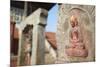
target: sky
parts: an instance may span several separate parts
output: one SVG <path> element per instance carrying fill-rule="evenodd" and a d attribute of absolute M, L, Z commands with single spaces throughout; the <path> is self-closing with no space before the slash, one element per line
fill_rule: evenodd
<path fill-rule="evenodd" d="M 53 7 L 51 7 L 53 8 L 49 11 L 47 21 L 46 32 L 56 32 L 57 25 L 56 27 L 57 23 L 57 19 L 58 11 L 58 5 L 57 4 Z"/>

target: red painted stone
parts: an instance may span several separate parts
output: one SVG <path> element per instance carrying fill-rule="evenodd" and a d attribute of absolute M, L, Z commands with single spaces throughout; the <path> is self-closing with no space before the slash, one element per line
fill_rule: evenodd
<path fill-rule="evenodd" d="M 70 38 L 71 38 L 70 42 L 71 42 L 70 46 L 72 46 L 68 48 L 67 47 L 66 52 L 68 56 L 82 57 L 86 57 L 88 55 L 88 51 L 85 49 L 85 45 L 84 44 L 80 39 L 81 37 L 81 39 L 83 38 L 78 35 L 82 33 L 78 32 L 80 31 L 79 28 L 77 18 L 75 16 L 71 16 L 70 23 L 70 24 L 72 28 L 70 34 L 71 34 Z"/>
<path fill-rule="evenodd" d="M 66 50 L 66 54 L 69 56 L 71 56 L 74 57 L 72 56 L 77 57 L 85 57 L 89 54 L 88 53 L 86 49 L 80 49 L 74 48 L 70 48 Z"/>

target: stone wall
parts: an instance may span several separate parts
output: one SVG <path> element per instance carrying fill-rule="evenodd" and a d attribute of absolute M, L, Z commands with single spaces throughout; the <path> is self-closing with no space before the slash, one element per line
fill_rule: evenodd
<path fill-rule="evenodd" d="M 95 59 L 95 6 L 91 5 L 80 5 L 72 4 L 74 5 L 70 4 L 60 4 L 59 7 L 58 21 L 57 26 L 57 30 L 56 34 L 57 40 L 58 51 L 57 53 L 58 57 L 57 59 L 57 63 L 73 62 L 89 61 L 94 61 Z M 80 27 L 82 37 L 85 44 L 85 46 L 88 51 L 88 56 L 86 57 L 71 57 L 67 55 L 69 54 L 66 54 L 66 48 L 67 50 L 66 46 L 67 48 L 70 44 L 70 40 L 69 42 L 70 37 L 70 33 L 69 33 L 71 29 L 70 22 L 70 17 L 73 15 L 75 15 L 77 18 L 79 25 L 79 29 Z"/>

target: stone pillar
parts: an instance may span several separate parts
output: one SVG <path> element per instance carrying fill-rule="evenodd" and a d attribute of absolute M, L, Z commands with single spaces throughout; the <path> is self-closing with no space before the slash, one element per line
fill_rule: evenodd
<path fill-rule="evenodd" d="M 38 44 L 37 57 L 37 64 L 41 65 L 39 64 L 45 64 L 45 31 L 43 30 L 45 30 L 43 26 L 41 25 L 39 25 L 38 28 L 38 42 L 37 40 Z"/>
<path fill-rule="evenodd" d="M 44 59 L 45 55 L 44 57 L 45 53 L 45 35 L 44 37 L 45 33 L 44 35 L 45 30 L 47 15 L 48 15 L 48 11 L 44 9 L 38 8 L 40 9 L 38 9 L 29 16 L 20 24 L 19 29 L 24 30 L 25 32 L 26 28 L 24 28 L 28 25 L 33 25 L 32 34 L 32 39 L 31 52 L 31 56 L 30 65 L 43 64 L 44 64 L 45 59 L 44 61 Z M 24 53 L 24 49 L 23 49 L 25 41 L 22 40 L 25 40 L 25 36 L 24 35 L 26 34 L 22 34 L 22 31 L 20 37 L 19 42 L 20 40 L 19 45 L 19 50 L 18 65 L 20 66 L 24 66 L 28 64 L 23 62 L 25 62 L 24 59 L 25 59 L 24 56 L 25 58 Z"/>
<path fill-rule="evenodd" d="M 94 23 L 95 17 L 94 19 L 95 15 L 95 6 L 91 5 L 83 5 L 67 4 L 60 4 L 59 7 L 59 14 L 57 28 L 57 34 L 56 32 L 57 36 L 55 37 L 57 37 L 58 53 L 57 52 L 58 56 L 57 63 L 60 63 L 73 62 L 89 61 L 94 61 L 95 57 L 95 49 L 93 48 L 95 48 L 94 44 L 95 46 L 94 40 L 95 42 L 94 33 L 95 33 L 94 31 L 95 21 Z M 67 52 L 66 54 L 66 50 L 70 45 L 70 40 L 69 42 L 70 38 L 70 33 L 69 33 L 71 29 L 70 22 L 70 17 L 74 15 L 75 16 L 76 16 L 79 23 L 79 29 L 81 30 L 81 34 L 83 39 L 83 42 L 87 51 L 88 51 L 88 55 L 86 57 L 80 56 L 82 57 L 74 57 L 76 56 L 75 54 L 72 58 L 72 56 L 68 56 Z M 77 56 L 79 56 L 78 54 Z"/>
<path fill-rule="evenodd" d="M 17 65 L 21 65 L 20 64 L 21 57 L 20 59 L 21 54 L 20 51 L 21 53 L 21 49 L 22 39 L 22 30 L 19 30 L 19 43 L 18 52 L 18 56 Z"/>
<path fill-rule="evenodd" d="M 40 12 L 40 17 L 39 17 L 37 22 L 36 23 L 38 24 L 34 25 L 33 34 L 33 38 L 32 45 L 33 43 L 32 47 L 33 45 L 32 50 L 32 65 L 37 64 L 44 64 L 45 59 L 44 61 L 44 59 L 45 55 L 44 57 L 45 53 L 45 28 L 47 16 L 47 11 L 43 9 L 38 9 Z M 38 23 L 38 21 L 39 21 L 39 22 Z"/>

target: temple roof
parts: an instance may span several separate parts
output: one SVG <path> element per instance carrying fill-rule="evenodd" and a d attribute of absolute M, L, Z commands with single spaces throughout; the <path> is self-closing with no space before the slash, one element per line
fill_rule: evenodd
<path fill-rule="evenodd" d="M 27 4 L 28 14 L 29 14 L 39 8 L 41 8 L 45 9 L 49 11 L 55 4 L 55 3 L 40 2 L 31 1 L 15 1 L 11 0 L 11 2 L 10 6 L 12 7 L 21 8 L 19 9 L 24 9 L 24 6 L 25 2 L 27 2 Z M 31 11 L 31 12 L 30 13 L 30 11 Z"/>
<path fill-rule="evenodd" d="M 47 40 L 50 44 L 55 50 L 57 49 L 56 38 L 56 34 L 53 32 L 45 32 L 45 36 Z"/>

